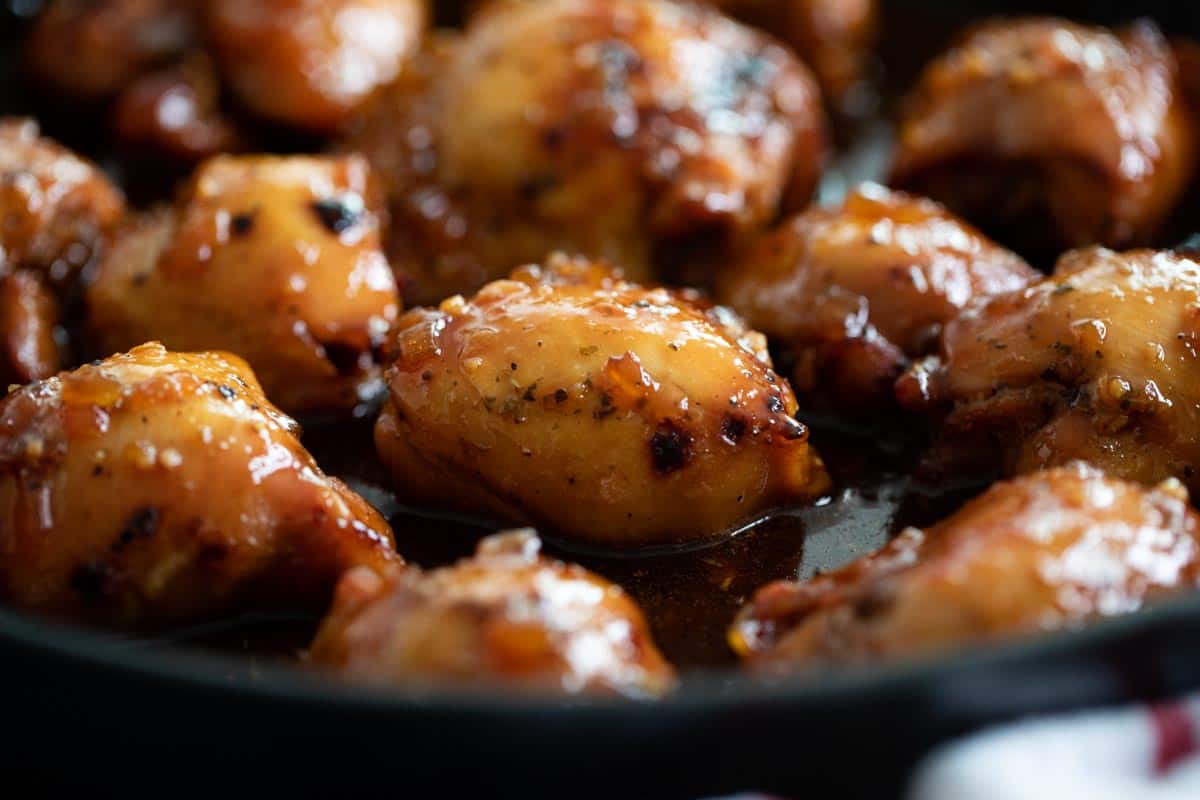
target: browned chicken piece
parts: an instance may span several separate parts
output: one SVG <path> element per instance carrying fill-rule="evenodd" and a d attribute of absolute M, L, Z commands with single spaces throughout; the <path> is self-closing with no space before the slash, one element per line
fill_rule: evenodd
<path fill-rule="evenodd" d="M 220 90 L 218 79 L 209 58 L 196 52 L 186 60 L 138 79 L 125 88 L 117 98 L 113 111 L 113 127 L 124 143 L 140 148 L 148 147 L 162 155 L 186 162 L 195 162 L 214 155 L 244 150 L 248 147 L 247 137 L 230 116 L 219 108 Z"/>
<path fill-rule="evenodd" d="M 91 257 L 104 232 L 119 220 L 124 210 L 123 197 L 98 168 L 48 139 L 40 137 L 38 127 L 32 120 L 0 119 L 0 263 L 37 270 L 54 282 L 60 283 L 72 277 Z"/>
<path fill-rule="evenodd" d="M 36 22 L 29 36 L 27 55 L 33 71 L 42 79 L 76 96 L 102 98 L 116 94 L 141 75 L 174 59 L 195 44 L 197 35 L 194 13 L 197 0 L 52 0 Z"/>
<path fill-rule="evenodd" d="M 1020 289 L 1039 275 L 1020 258 L 997 245 L 935 203 L 866 183 L 852 192 L 841 207 L 805 211 L 763 237 L 717 277 L 717 297 L 794 358 L 793 383 L 799 393 L 835 405 L 840 411 L 875 411 L 892 399 L 892 385 L 910 359 L 933 352 L 944 325 L 978 297 Z"/>
<path fill-rule="evenodd" d="M 730 311 L 701 305 L 693 293 L 643 288 L 620 279 L 604 265 L 557 256 L 545 269 L 530 266 L 487 286 L 469 301 L 455 296 L 435 310 L 416 309 L 400 320 L 396 363 L 388 373 L 390 397 L 376 428 L 376 447 L 393 474 L 398 495 L 417 503 L 483 513 L 507 521 L 537 523 L 547 535 L 616 548 L 694 542 L 717 536 L 771 508 L 820 496 L 830 484 L 805 427 L 793 418 L 798 406 L 789 385 L 772 371 L 762 335 L 746 330 Z"/>
<path fill-rule="evenodd" d="M 1106 477 L 1093 467 L 1076 464 L 997 484 L 948 519 L 926 530 L 907 529 L 879 552 L 807 583 L 779 582 L 760 589 L 729 632 L 731 642 L 752 669 L 776 671 L 913 655 L 1014 636 L 1077 627 L 1094 620 L 1132 612 L 1149 602 L 1196 588 L 1200 574 L 1200 518 L 1189 506 L 1186 490 L 1174 479 L 1154 489 Z"/>
<path fill-rule="evenodd" d="M 407 59 L 416 51 L 429 18 L 427 0 L 208 0 L 207 5 L 207 30 L 222 70 L 241 103 L 267 119 L 322 133 L 336 132 L 372 93 L 395 79 Z"/>
<path fill-rule="evenodd" d="M 1000 296 L 964 314 L 946 327 L 941 356 L 917 365 L 896 384 L 900 401 L 913 409 L 947 410 L 941 444 L 929 461 L 945 470 L 999 464 L 1010 473 L 1022 473 L 1079 459 L 1095 463 L 1111 475 L 1150 484 L 1177 476 L 1193 490 L 1200 489 L 1200 306 L 1200 265 L 1186 256 L 1163 251 L 1136 251 L 1122 254 L 1094 247 L 1064 255 L 1053 275 L 1028 288 Z M 976 465 L 962 463 L 974 457 L 988 463 Z"/>
<path fill-rule="evenodd" d="M 14 384 L 23 384 L 51 376 L 60 368 L 60 352 L 54 331 L 59 319 L 58 300 L 38 275 L 25 270 L 5 271 L 0 267 L 0 390 Z"/>
<path fill-rule="evenodd" d="M 222 349 L 237 353 L 253 365 L 271 399 L 292 413 L 348 410 L 382 388 L 375 354 L 400 310 L 395 283 L 381 247 L 374 185 L 366 162 L 358 156 L 326 157 L 221 156 L 201 164 L 177 209 L 138 217 L 120 231 L 87 290 L 89 324 L 101 349 L 112 352 L 155 338 L 179 350 Z"/>
<path fill-rule="evenodd" d="M 878 36 L 879 0 L 712 0 L 724 11 L 774 34 L 793 47 L 814 70 L 826 95 L 836 107 L 853 87 L 863 79 Z"/>
<path fill-rule="evenodd" d="M 1033 248 L 1149 244 L 1187 187 L 1196 163 L 1197 130 L 1180 88 L 1176 60 L 1162 34 L 1149 22 L 1139 22 L 1117 33 L 1049 18 L 991 22 L 975 28 L 955 47 L 926 68 L 901 126 L 892 184 L 931 196 L 988 230 L 1003 231 Z"/>
<path fill-rule="evenodd" d="M 401 278 L 406 302 L 433 304 L 457 292 L 469 292 L 557 249 L 608 259 L 636 279 L 648 278 L 654 266 L 673 276 L 691 265 L 698 281 L 730 245 L 775 219 L 782 203 L 803 204 L 813 191 L 827 148 L 819 92 L 809 71 L 782 46 L 708 8 L 656 0 L 549 0 L 537 3 L 501 2 L 474 16 L 462 38 L 436 38 L 413 67 L 376 105 L 344 147 L 363 151 L 388 183 L 393 224 L 389 252 Z"/>
<path fill-rule="evenodd" d="M 656 648 L 639 607 L 618 587 L 584 569 L 539 557 L 540 540 L 528 529 L 500 534 L 484 539 L 474 557 L 426 574 L 414 569 L 396 569 L 383 576 L 367 568 L 356 569 L 341 579 L 334 604 L 312 645 L 312 661 L 353 680 L 375 683 L 447 682 L 500 683 L 536 690 L 657 696 L 673 686 L 675 673 Z"/>
<path fill-rule="evenodd" d="M 0 406 L 0 598 L 25 609 L 124 627 L 155 626 L 262 608 L 322 608 L 342 572 L 358 565 L 384 571 L 397 562 L 389 526 L 373 509 L 336 479 L 326 477 L 300 443 L 296 424 L 269 404 L 247 364 L 232 355 L 171 353 L 155 343 L 13 391 Z"/>

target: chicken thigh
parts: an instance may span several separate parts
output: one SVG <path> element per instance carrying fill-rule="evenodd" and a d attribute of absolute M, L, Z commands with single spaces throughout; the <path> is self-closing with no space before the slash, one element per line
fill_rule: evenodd
<path fill-rule="evenodd" d="M 546 534 L 577 542 L 622 547 L 698 542 L 726 532 L 773 507 L 818 497 L 828 488 L 828 478 L 802 424 L 793 419 L 798 407 L 789 385 L 772 371 L 762 335 L 747 331 L 730 311 L 702 306 L 692 293 L 643 288 L 616 277 L 605 265 L 558 256 L 545 268 L 527 268 L 487 286 L 471 299 L 452 297 L 435 310 L 410 311 L 399 323 L 396 361 L 388 374 L 390 396 L 376 429 L 377 450 L 392 472 L 397 493 L 412 502 L 478 512 L 506 521 L 537 523 Z"/>
<path fill-rule="evenodd" d="M 148 345 L 13 391 L 0 404 L 0 597 L 13 605 L 45 613 L 123 627 L 150 627 L 263 608 L 322 608 L 342 572 L 358 565 L 384 570 L 397 563 L 389 527 L 378 514 L 340 482 L 323 474 L 299 442 L 297 425 L 270 405 L 245 362 L 228 355 L 170 353 L 157 343 Z"/>

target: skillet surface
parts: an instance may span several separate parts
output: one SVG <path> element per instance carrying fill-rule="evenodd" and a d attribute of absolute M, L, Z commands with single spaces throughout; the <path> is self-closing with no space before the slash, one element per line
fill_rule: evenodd
<path fill-rule="evenodd" d="M 768 580 L 834 567 L 878 545 L 898 527 L 932 521 L 954 507 L 971 490 L 916 486 L 905 478 L 920 440 L 817 425 L 817 445 L 829 455 L 844 492 L 825 506 L 781 514 L 716 548 L 688 554 L 621 560 L 563 552 L 627 586 L 645 606 L 668 657 L 692 671 L 679 694 L 652 705 L 445 692 L 419 687 L 386 694 L 331 684 L 287 664 L 313 627 L 306 619 L 245 619 L 211 625 L 160 639 L 123 640 L 57 626 L 0 610 L 0 675 L 9 691 L 4 714 L 9 732 L 0 763 L 37 777 L 49 788 L 122 787 L 129 791 L 249 788 L 248 780 L 304 796 L 371 784 L 421 796 L 475 791 L 526 796 L 691 796 L 751 788 L 798 795 L 830 789 L 849 796 L 889 794 L 913 759 L 947 737 L 1020 715 L 1171 694 L 1200 685 L 1200 598 L 1191 598 L 1082 631 L 910 664 L 839 671 L 788 683 L 754 684 L 725 669 L 724 626 L 747 593 Z M 889 87 L 896 90 L 965 20 L 996 11 L 1052 11 L 1106 22 L 1151 13 L 1172 33 L 1200 33 L 1189 4 L 1047 3 L 890 2 L 883 49 Z M 470 523 L 420 517 L 396 506 L 361 453 L 370 449 L 369 425 L 335 426 L 308 424 L 306 442 L 330 472 L 341 474 L 392 515 L 403 553 L 423 565 L 442 563 L 467 552 L 481 529 Z M 9 0 L 9 17 L 0 16 L 0 113 L 35 113 L 51 134 L 103 161 L 142 201 L 163 195 L 175 175 L 114 153 L 85 112 L 64 108 L 18 79 L 16 47 L 22 26 L 10 10 L 32 8 L 29 0 Z M 876 177 L 886 162 L 887 127 L 873 122 L 852 133 L 844 156 L 821 188 L 827 198 L 858 178 Z M 312 143 L 283 140 L 282 148 L 303 150 Z"/>

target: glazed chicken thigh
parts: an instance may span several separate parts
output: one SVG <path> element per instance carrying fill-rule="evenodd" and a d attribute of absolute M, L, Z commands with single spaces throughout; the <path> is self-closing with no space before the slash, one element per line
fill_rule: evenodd
<path fill-rule="evenodd" d="M 771 370 L 762 335 L 747 331 L 730 311 L 702 306 L 692 293 L 643 288 L 616 277 L 605 265 L 558 256 L 545 268 L 526 268 L 487 286 L 471 299 L 449 298 L 437 310 L 412 310 L 399 323 L 396 361 L 388 374 L 390 396 L 376 429 L 377 450 L 392 472 L 398 495 L 413 502 L 479 512 L 507 521 L 538 523 L 544 532 L 578 542 L 623 547 L 692 542 L 716 536 L 776 505 L 816 498 L 828 487 L 828 479 L 802 424 L 793 419 L 797 406 L 790 387 Z"/>
<path fill-rule="evenodd" d="M 66 288 L 100 247 L 104 235 L 125 210 L 122 195 L 97 168 L 48 139 L 39 136 L 38 126 L 30 120 L 0 119 L 0 389 L 12 383 L 25 383 L 52 375 L 60 367 L 60 348 L 54 331 L 60 316 L 57 290 Z"/>
<path fill-rule="evenodd" d="M 1115 32 L 1054 19 L 1035 18 L 982 24 L 925 70 L 902 124 L 892 176 L 892 184 L 930 196 L 988 230 L 1005 230 L 1003 238 L 1041 249 L 1096 245 L 1125 246 L 1149 244 L 1195 173 L 1197 130 L 1180 86 L 1176 60 L 1163 35 L 1148 21 Z"/>
<path fill-rule="evenodd" d="M 731 629 L 731 642 L 754 669 L 784 670 L 909 655 L 1004 637 L 1078 626 L 1092 619 L 1132 612 L 1154 599 L 1195 589 L 1200 575 L 1200 519 L 1189 505 L 1185 488 L 1173 479 L 1154 489 L 1110 478 L 1091 467 L 1076 464 L 996 484 L 953 516 L 927 530 L 907 529 L 879 552 L 807 583 L 780 582 L 761 589 Z"/>
<path fill-rule="evenodd" d="M 540 542 L 532 531 L 515 531 L 489 537 L 479 545 L 476 555 L 453 566 L 424 573 L 414 569 L 400 569 L 381 575 L 365 567 L 348 573 L 338 586 L 335 602 L 312 645 L 311 658 L 317 664 L 354 680 L 378 683 L 433 681 L 504 683 L 532 689 L 653 696 L 663 693 L 674 684 L 674 673 L 655 647 L 640 609 L 620 588 L 583 569 L 538 556 Z"/>
<path fill-rule="evenodd" d="M 1200 327 L 1200 264 L 1185 255 L 1164 251 L 1115 252 L 1094 248 L 1064 255 L 1052 277 L 974 308 L 946 326 L 941 356 L 916 366 L 896 384 L 900 400 L 913 409 L 946 410 L 941 445 L 929 461 L 950 471 L 974 455 L 997 461 L 1010 473 L 1022 473 L 1079 459 L 1093 462 L 1111 475 L 1150 484 L 1175 476 L 1194 490 L 1200 487 Z"/>
<path fill-rule="evenodd" d="M 291 413 L 348 411 L 380 386 L 375 354 L 400 310 L 393 276 L 380 248 L 380 227 L 369 168 L 360 157 L 218 157 L 200 166 L 177 210 L 152 212 L 124 225 L 87 290 L 89 324 L 101 348 L 109 353 L 155 338 L 178 350 L 221 348 L 245 357 L 258 372 L 269 397 Z"/>
<path fill-rule="evenodd" d="M 337 132 L 376 90 L 392 81 L 418 47 L 429 16 L 426 0 L 206 0 L 206 27 L 216 59 L 239 101 L 264 118 L 321 133 Z"/>
<path fill-rule="evenodd" d="M 246 364 L 232 355 L 171 353 L 155 343 L 13 391 L 0 405 L 0 598 L 23 608 L 131 628 L 184 622 L 240 610 L 288 607 L 321 608 L 342 572 L 357 565 L 383 570 L 396 563 L 390 528 L 366 503 L 337 480 L 324 475 L 299 442 L 295 423 L 272 407 Z"/>
<path fill-rule="evenodd" d="M 825 156 L 824 124 L 818 89 L 806 68 L 781 46 L 709 8 L 663 0 L 549 0 L 535 3 L 503 2 L 486 7 L 459 38 L 440 38 L 378 103 L 344 147 L 364 152 L 387 182 L 393 223 L 389 251 L 407 302 L 433 304 L 455 293 L 471 291 L 557 249 L 608 259 L 636 279 L 646 279 L 655 267 L 672 274 L 691 267 L 703 280 L 705 265 L 736 240 L 772 221 L 783 203 L 803 204 L 812 192 Z"/>
<path fill-rule="evenodd" d="M 866 183 L 853 191 L 840 208 L 806 210 L 763 237 L 717 276 L 717 298 L 741 314 L 748 324 L 785 348 L 795 362 L 792 381 L 797 391 L 848 412 L 853 410 L 875 412 L 892 398 L 892 385 L 911 358 L 928 354 L 935 348 L 942 326 L 978 297 L 1019 289 L 1033 281 L 1037 273 L 1017 256 L 998 246 L 936 204 Z"/>

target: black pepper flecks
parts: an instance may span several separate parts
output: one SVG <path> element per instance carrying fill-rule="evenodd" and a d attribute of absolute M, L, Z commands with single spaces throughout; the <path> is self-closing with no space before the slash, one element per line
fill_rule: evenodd
<path fill-rule="evenodd" d="M 731 445 L 736 445 L 745 433 L 746 429 L 746 423 L 743 419 L 732 416 L 727 416 L 722 420 L 721 429 L 721 436 L 722 440 Z"/>
<path fill-rule="evenodd" d="M 339 235 L 355 226 L 362 219 L 365 209 L 362 197 L 353 193 L 339 195 L 320 199 L 314 202 L 311 207 L 322 224 L 333 234 Z"/>
<path fill-rule="evenodd" d="M 235 236 L 244 236 L 250 233 L 253 229 L 255 221 L 256 211 L 235 214 L 230 220 L 230 231 Z"/>
<path fill-rule="evenodd" d="M 78 593 L 86 606 L 98 606 L 109 594 L 116 575 L 115 570 L 109 565 L 103 562 L 89 561 L 80 565 L 73 570 L 69 579 L 69 585 L 71 589 Z"/>

